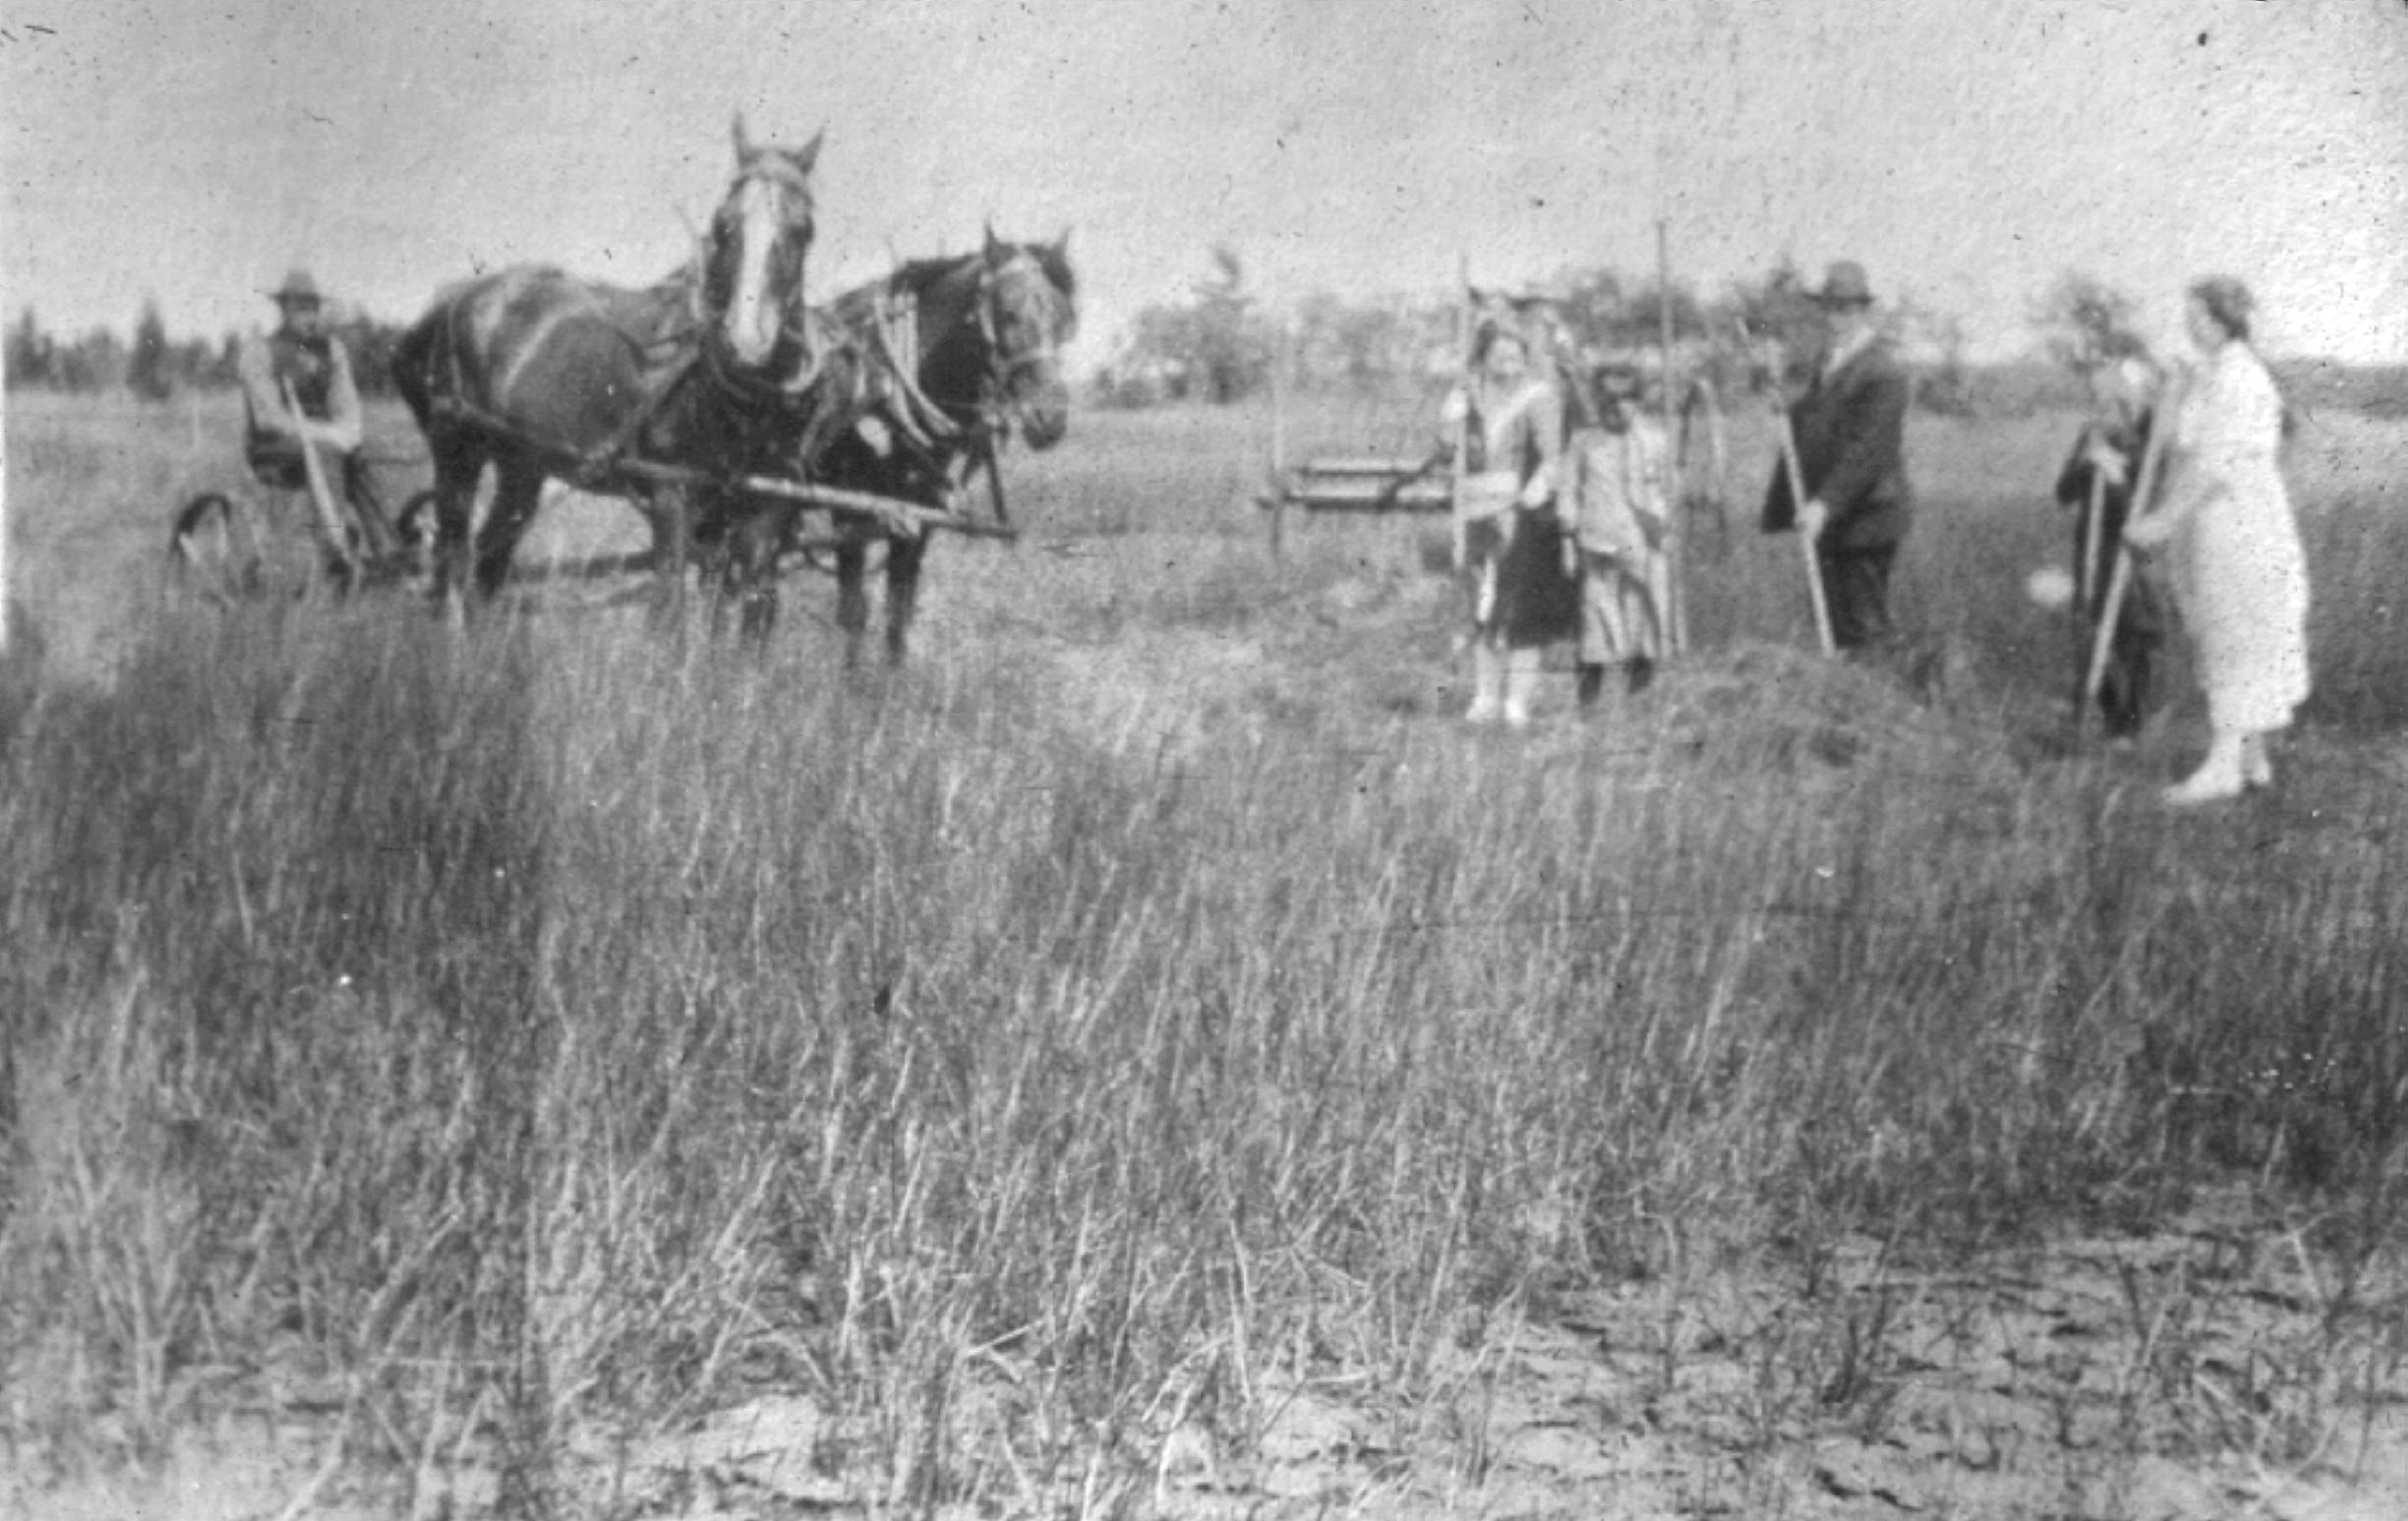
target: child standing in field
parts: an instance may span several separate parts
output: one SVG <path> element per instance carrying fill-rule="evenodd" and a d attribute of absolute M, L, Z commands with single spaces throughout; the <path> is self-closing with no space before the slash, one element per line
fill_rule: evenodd
<path fill-rule="evenodd" d="M 1669 446 L 1661 427 L 1637 407 L 1641 376 L 1628 365 L 1605 365 L 1592 377 L 1600 414 L 1599 426 L 1577 431 L 1566 445 L 1558 508 L 1569 528 L 1563 551 L 1564 568 L 1581 583 L 1577 697 L 1582 706 L 1594 705 L 1602 691 L 1609 666 L 1620 664 L 1629 693 L 1645 690 L 1665 650 L 1665 618 L 1670 600 L 1670 568 L 1665 550 L 1669 529 Z"/>

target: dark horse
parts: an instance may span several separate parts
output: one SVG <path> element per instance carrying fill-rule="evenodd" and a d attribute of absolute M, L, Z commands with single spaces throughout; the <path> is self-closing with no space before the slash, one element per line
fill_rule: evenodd
<path fill-rule="evenodd" d="M 997 517 L 1007 517 L 998 453 L 1016 428 L 1033 449 L 1046 450 L 1061 440 L 1068 427 L 1069 391 L 1061 374 L 1060 348 L 1077 333 L 1076 279 L 1067 255 L 1068 234 L 1049 244 L 1012 244 L 997 239 L 990 229 L 974 255 L 907 262 L 891 275 L 842 294 L 830 309 L 836 323 L 862 350 L 880 354 L 911 382 L 885 410 L 899 435 L 883 448 L 857 431 L 835 436 L 817 467 L 826 483 L 943 509 L 954 507 L 976 472 L 985 471 Z M 925 534 L 859 514 L 840 514 L 838 621 L 846 636 L 848 663 L 857 663 L 869 619 L 865 575 L 868 545 L 882 539 L 886 547 L 887 653 L 891 663 L 904 658 L 927 543 Z"/>
<path fill-rule="evenodd" d="M 485 464 L 496 466 L 494 505 L 473 549 L 475 588 L 487 598 L 499 591 L 547 478 L 627 498 L 651 523 L 666 608 L 676 608 L 698 524 L 716 544 L 742 542 L 724 525 L 748 511 L 723 483 L 749 472 L 791 476 L 824 418 L 826 327 L 805 304 L 803 271 L 814 229 L 810 179 L 821 138 L 796 150 L 752 144 L 739 115 L 734 124 L 735 174 L 696 252 L 694 265 L 644 291 L 588 283 L 547 266 L 513 266 L 446 289 L 397 345 L 391 373 L 429 442 L 436 470 L 438 598 L 454 613 L 470 569 L 472 498 Z"/>

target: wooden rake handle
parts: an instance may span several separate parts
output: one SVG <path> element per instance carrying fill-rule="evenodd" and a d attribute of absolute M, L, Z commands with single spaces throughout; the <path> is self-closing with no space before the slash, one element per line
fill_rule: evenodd
<path fill-rule="evenodd" d="M 2131 550 L 2119 541 L 2113 569 L 2097 622 L 2076 721 L 2078 729 L 2085 724 L 2101 688 L 2122 605 L 2128 592 L 2132 569 Z M 2183 386 L 2170 386 L 2158 403 L 2147 445 L 2126 516 L 2126 523 L 2154 510 L 2152 499 L 2168 440 L 2183 398 Z"/>
<path fill-rule="evenodd" d="M 1837 652 L 1821 571 L 1816 537 L 1803 531 L 1802 524 L 1798 537 L 1821 653 L 1828 658 Z M 1793 430 L 1788 412 L 1776 405 L 1776 416 L 1793 513 L 1801 513 L 1806 501 Z"/>
<path fill-rule="evenodd" d="M 300 407 L 289 378 L 279 377 L 279 389 L 286 409 L 302 427 L 301 446 L 308 489 L 321 529 L 330 554 L 348 572 L 356 569 L 356 560 L 351 552 L 345 525 L 334 504 L 314 440 L 307 434 L 308 419 Z"/>

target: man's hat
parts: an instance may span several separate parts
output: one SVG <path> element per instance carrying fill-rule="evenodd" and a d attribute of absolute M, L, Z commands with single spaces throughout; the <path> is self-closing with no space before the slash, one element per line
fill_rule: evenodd
<path fill-rule="evenodd" d="M 1850 307 L 1870 305 L 1874 300 L 1863 265 L 1853 261 L 1837 261 L 1828 265 L 1823 287 L 1811 293 L 1811 299 L 1819 305 L 1830 307 Z"/>
<path fill-rule="evenodd" d="M 280 303 L 300 301 L 323 302 L 323 295 L 314 279 L 305 268 L 296 267 L 288 271 L 279 287 L 265 293 Z"/>

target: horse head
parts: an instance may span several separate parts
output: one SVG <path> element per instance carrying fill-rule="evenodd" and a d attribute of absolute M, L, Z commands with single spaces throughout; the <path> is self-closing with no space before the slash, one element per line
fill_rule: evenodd
<path fill-rule="evenodd" d="M 825 131 L 797 150 L 752 143 L 739 113 L 733 124 L 736 170 L 697 252 L 702 273 L 698 292 L 705 346 L 722 368 L 753 381 L 773 381 L 789 390 L 798 390 L 812 379 L 816 362 L 805 302 L 805 263 L 814 232 L 811 175 Z"/>
<path fill-rule="evenodd" d="M 1070 392 L 1062 374 L 1061 349 L 1077 332 L 1076 278 L 1067 256 L 1068 231 L 1051 244 L 1015 245 L 999 239 L 987 228 L 980 260 L 976 313 L 986 352 L 987 388 L 1005 415 L 1015 418 L 1031 448 L 1049 448 L 1063 439 L 1068 427 Z"/>

